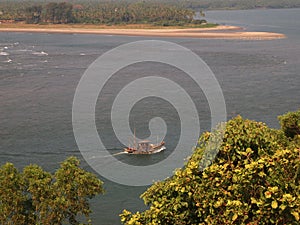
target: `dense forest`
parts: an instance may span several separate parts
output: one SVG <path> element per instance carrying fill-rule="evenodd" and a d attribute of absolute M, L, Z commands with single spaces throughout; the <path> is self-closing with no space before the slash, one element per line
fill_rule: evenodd
<path fill-rule="evenodd" d="M 122 1 L 116 0 L 92 0 L 88 1 L 82 0 L 70 0 L 66 1 L 58 0 L 27 0 L 23 1 L 17 0 L 0 0 L 0 20 L 25 21 L 28 23 L 73 23 L 112 24 L 124 24 L 145 23 L 157 25 L 183 25 L 193 23 L 203 23 L 207 21 L 203 20 L 194 20 L 195 12 L 200 11 L 218 9 L 243 9 L 266 8 L 291 8 L 300 7 L 300 0 L 289 0 L 285 1 L 279 0 L 232 0 L 228 1 L 214 0 L 187 0 L 183 1 L 179 0 L 126 0 Z"/>
<path fill-rule="evenodd" d="M 284 0 L 286 1 L 278 0 L 231 0 L 227 1 L 221 0 L 145 0 L 142 2 L 163 3 L 174 5 L 180 5 L 184 7 L 195 9 L 206 9 L 204 10 L 211 9 L 244 9 L 265 8 L 300 8 L 300 0 Z M 114 3 L 123 2 L 132 3 L 139 2 L 142 0 L 68 0 L 67 2 L 75 4 L 83 4 L 88 2 L 92 4 L 97 3 Z M 15 2 L 36 2 L 41 3 L 58 2 L 62 2 L 65 0 L 0 0 L 0 3 Z"/>
<path fill-rule="evenodd" d="M 43 23 L 52 23 L 56 24 L 63 23 L 78 23 L 101 24 L 128 24 L 145 23 L 157 25 L 184 25 L 190 23 L 200 23 L 207 22 L 204 20 L 194 20 L 195 11 L 178 5 L 169 5 L 164 3 L 146 2 L 134 2 L 130 3 L 126 2 L 111 2 L 107 3 L 91 2 L 77 2 L 79 3 L 61 2 L 38 3 L 34 2 L 14 2 L 0 4 L 0 20 L 26 21 L 28 23 L 34 23 L 38 24 Z"/>
<path fill-rule="evenodd" d="M 188 0 L 184 1 L 178 0 L 166 0 L 167 3 L 176 2 L 184 7 L 193 9 L 198 11 L 201 10 L 217 10 L 232 9 L 230 10 L 239 9 L 248 9 L 271 8 L 299 8 L 300 6 L 300 1 L 298 0 L 284 0 L 286 1 L 278 0 L 231 0 L 227 1 L 221 0 Z"/>

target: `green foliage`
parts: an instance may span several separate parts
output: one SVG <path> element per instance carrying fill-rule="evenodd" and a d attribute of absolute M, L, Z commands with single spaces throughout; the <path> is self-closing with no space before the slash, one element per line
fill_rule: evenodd
<path fill-rule="evenodd" d="M 73 9 L 73 5 L 69 3 L 64 3 L 66 2 L 58 3 L 52 2 L 44 6 L 42 5 L 34 5 L 30 6 L 25 9 L 25 18 L 27 23 L 35 23 L 35 24 L 48 22 L 49 23 L 67 23 L 74 22 Z"/>
<path fill-rule="evenodd" d="M 182 4 L 183 6 L 191 8 L 196 10 L 203 9 L 207 10 L 226 9 L 224 10 L 231 9 L 246 9 L 267 8 L 295 8 L 300 7 L 300 3 L 299 0 L 288 0 L 284 1 L 280 0 L 246 0 L 248 1 L 242 0 L 232 0 L 228 1 L 214 0 L 189 0 L 185 1 L 177 0 L 167 0 L 165 1 L 174 2 L 174 1 L 179 3 L 177 4 Z"/>
<path fill-rule="evenodd" d="M 28 7 L 25 9 L 26 17 L 26 22 L 29 23 L 36 23 L 34 24 L 40 23 L 42 14 L 42 9 L 43 9 L 41 5 L 35 5 L 33 6 Z"/>
<path fill-rule="evenodd" d="M 57 23 L 67 23 L 74 22 L 73 11 L 73 5 L 69 3 L 63 2 L 59 3 L 51 2 L 45 6 L 44 13 L 42 21 L 44 22 Z"/>
<path fill-rule="evenodd" d="M 79 160 L 74 157 L 70 157 L 62 163 L 59 169 L 53 174 L 47 172 L 37 165 L 30 165 L 24 168 L 22 173 L 18 172 L 14 165 L 9 162 L 0 168 L 0 225 L 11 225 L 16 224 L 20 225 L 35 224 L 43 225 L 80 224 L 77 217 L 80 216 L 81 220 L 85 217 L 88 225 L 90 221 L 89 215 L 91 211 L 88 200 L 92 198 L 96 195 L 104 192 L 102 185 L 103 184 L 95 175 L 84 170 L 79 167 Z"/>
<path fill-rule="evenodd" d="M 43 23 L 47 22 L 52 23 L 74 23 L 111 24 L 125 24 L 148 23 L 160 25 L 166 24 L 166 26 L 188 24 L 192 22 L 194 17 L 194 11 L 180 6 L 179 4 L 174 5 L 155 2 L 146 2 L 142 1 L 134 2 L 129 2 L 123 1 L 119 2 L 115 1 L 109 2 L 94 2 L 87 1 L 83 2 L 79 2 L 73 4 L 64 2 L 59 3 L 53 2 L 36 5 L 36 3 L 28 2 L 16 3 L 4 3 L 0 5 L 0 11 L 2 12 L 1 19 L 11 19 L 22 18 L 28 22 L 26 23 Z M 28 6 L 24 8 L 24 4 Z"/>
<path fill-rule="evenodd" d="M 23 195 L 24 189 L 24 181 L 21 175 L 17 170 L 11 163 L 7 163 L 7 164 L 1 167 L 0 172 L 0 224 L 17 224 L 18 221 L 21 224 L 26 224 L 27 220 L 26 215 L 24 215 L 26 199 L 26 196 Z"/>
<path fill-rule="evenodd" d="M 149 209 L 143 212 L 132 213 L 126 210 L 121 215 L 121 221 L 127 225 L 168 224 L 183 225 L 192 224 L 231 224 L 264 225 L 275 224 L 282 225 L 287 224 L 294 225 L 299 224 L 300 204 L 300 146 L 288 139 L 282 131 L 269 128 L 263 123 L 244 119 L 239 116 L 226 123 L 221 145 L 216 158 L 210 166 L 203 169 L 211 159 L 209 154 L 215 151 L 214 147 L 220 137 L 220 129 L 215 130 L 211 133 L 207 132 L 202 135 L 199 141 L 199 145 L 187 162 L 184 168 L 176 170 L 173 176 L 161 182 L 156 182 L 141 196 L 146 204 L 149 205 Z"/>
<path fill-rule="evenodd" d="M 300 0 L 259 0 L 232 0 L 228 1 L 214 0 L 149 0 L 145 1 L 139 0 L 127 0 L 117 1 L 113 0 L 109 1 L 105 0 L 69 0 L 67 4 L 72 3 L 73 5 L 72 16 L 68 18 L 68 22 L 90 23 L 103 23 L 107 24 L 124 23 L 140 23 L 151 22 L 155 19 L 154 23 L 161 18 L 164 20 L 170 16 L 174 19 L 166 20 L 175 22 L 179 20 L 185 22 L 191 14 L 194 15 L 193 11 L 224 9 L 244 9 L 267 8 L 300 8 Z M 46 5 L 50 3 L 63 2 L 59 0 L 4 0 L 0 0 L 0 19 L 7 20 L 25 20 L 30 23 L 36 23 L 39 19 L 37 18 L 32 19 L 32 14 L 25 11 L 25 9 L 38 5 L 43 5 L 43 11 L 42 16 L 45 20 L 46 12 Z M 45 23 L 47 21 L 41 21 L 41 23 Z M 58 12 L 59 10 L 55 9 L 54 11 Z"/>
<path fill-rule="evenodd" d="M 287 137 L 293 138 L 298 135 L 300 135 L 300 110 L 299 110 L 295 112 L 289 112 L 283 115 L 278 117 L 278 118 L 280 122 L 281 128 L 284 132 Z"/>

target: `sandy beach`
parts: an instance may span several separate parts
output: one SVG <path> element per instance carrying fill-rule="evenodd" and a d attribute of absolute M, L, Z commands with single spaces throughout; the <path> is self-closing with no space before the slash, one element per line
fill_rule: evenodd
<path fill-rule="evenodd" d="M 23 24 L 20 26 L 11 25 L 13 26 L 8 26 L 4 24 L 0 24 L 0 32 L 9 32 L 52 33 L 90 34 L 113 35 L 140 36 L 163 37 L 171 37 L 194 38 L 217 39 L 234 39 L 257 40 L 268 40 L 285 38 L 285 35 L 279 33 L 263 32 L 255 32 L 245 31 L 242 27 L 220 25 L 220 26 L 209 28 L 149 28 L 136 28 L 132 27 L 120 28 L 117 26 L 108 27 L 104 26 L 94 26 L 84 25 L 78 26 L 56 25 L 29 25 Z"/>

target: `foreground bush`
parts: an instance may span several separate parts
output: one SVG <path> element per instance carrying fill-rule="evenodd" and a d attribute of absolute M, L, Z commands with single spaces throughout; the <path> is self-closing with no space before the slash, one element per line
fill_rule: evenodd
<path fill-rule="evenodd" d="M 30 224 L 49 225 L 59 225 L 64 224 L 79 225 L 78 217 L 79 215 L 82 221 L 85 217 L 86 222 L 90 224 L 89 215 L 91 211 L 89 205 L 88 199 L 93 198 L 94 196 L 103 192 L 102 182 L 94 175 L 80 168 L 78 159 L 74 157 L 70 157 L 62 163 L 59 169 L 53 174 L 47 172 L 37 165 L 26 166 L 21 174 L 10 162 L 0 168 L 0 225 L 26 225 Z"/>
<path fill-rule="evenodd" d="M 283 131 L 271 129 L 263 123 L 247 120 L 239 116 L 226 123 L 222 144 L 216 158 L 212 164 L 203 170 L 202 166 L 209 161 L 209 154 L 204 153 L 204 149 L 214 145 L 208 145 L 208 140 L 218 140 L 218 132 L 204 133 L 201 137 L 198 146 L 184 168 L 176 170 L 172 177 L 164 181 L 153 184 L 141 197 L 149 207 L 147 211 L 134 213 L 124 210 L 120 220 L 125 224 L 137 225 L 156 224 L 175 224 L 179 225 L 192 224 L 240 224 L 255 225 L 284 224 L 295 225 L 300 223 L 299 217 L 300 211 L 300 154 L 299 145 L 285 136 Z M 206 156 L 207 160 L 200 162 Z"/>

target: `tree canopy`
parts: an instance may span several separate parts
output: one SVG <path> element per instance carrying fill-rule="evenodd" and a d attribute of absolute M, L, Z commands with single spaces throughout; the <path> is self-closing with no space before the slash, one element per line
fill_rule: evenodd
<path fill-rule="evenodd" d="M 298 136 L 299 134 L 300 136 L 300 110 L 295 112 L 290 112 L 284 115 L 278 117 L 280 121 L 281 128 L 287 137 L 293 138 Z"/>
<path fill-rule="evenodd" d="M 108 25 L 117 24 L 129 24 L 144 23 L 169 26 L 172 25 L 183 25 L 192 23 L 205 23 L 205 20 L 194 20 L 196 11 L 219 9 L 244 9 L 267 8 L 287 8 L 300 7 L 300 0 L 291 0 L 287 1 L 277 0 L 246 0 L 248 1 L 236 0 L 225 1 L 217 0 L 188 0 L 184 1 L 178 0 L 151 0 L 147 1 L 137 0 L 126 0 L 122 1 L 114 0 L 110 1 L 106 0 L 92 0 L 88 1 L 82 0 L 71 0 L 67 1 L 61 0 L 37 1 L 39 0 L 11 1 L 0 1 L 0 20 L 26 21 L 28 23 L 81 23 L 104 24 Z"/>
<path fill-rule="evenodd" d="M 80 168 L 78 159 L 74 157 L 70 157 L 63 162 L 58 170 L 53 174 L 45 171 L 40 167 L 36 165 L 30 165 L 24 168 L 20 173 L 13 164 L 7 163 L 0 168 L 0 224 L 5 225 L 12 225 L 16 224 L 21 225 L 35 224 L 44 225 L 56 225 L 69 224 L 73 225 L 86 224 L 90 224 L 91 222 L 89 215 L 91 211 L 88 200 L 99 194 L 103 193 L 102 181 L 98 179 L 95 175 Z"/>
<path fill-rule="evenodd" d="M 194 10 L 188 9 L 178 4 L 173 5 L 159 2 L 147 2 L 143 1 L 135 2 L 129 2 L 123 1 L 119 2 L 115 1 L 109 2 L 91 2 L 90 1 L 73 3 L 68 2 L 54 2 L 44 3 L 26 2 L 4 3 L 0 4 L 0 19 L 24 20 L 28 23 L 79 23 L 102 24 L 125 24 L 148 23 L 156 25 L 182 25 L 193 22 L 195 13 Z"/>
<path fill-rule="evenodd" d="M 149 209 L 145 211 L 133 213 L 126 210 L 121 215 L 121 221 L 126 225 L 169 224 L 181 225 L 208 224 L 229 224 L 266 225 L 273 224 L 282 225 L 286 224 L 295 225 L 300 223 L 300 137 L 298 133 L 291 137 L 284 132 L 287 123 L 283 123 L 283 130 L 270 129 L 265 123 L 248 120 L 239 116 L 225 123 L 225 129 L 222 143 L 216 158 L 209 167 L 209 151 L 215 151 L 209 141 L 218 139 L 219 130 L 204 133 L 199 140 L 199 144 L 183 168 L 176 170 L 171 178 L 155 183 L 141 196 Z M 280 117 L 282 121 L 289 121 L 292 117 L 295 121 L 294 112 Z M 298 122 L 294 123 L 300 128 L 299 117 L 297 117 Z M 208 153 L 203 151 L 208 148 Z"/>

